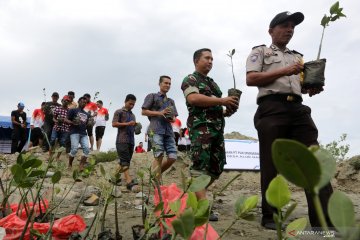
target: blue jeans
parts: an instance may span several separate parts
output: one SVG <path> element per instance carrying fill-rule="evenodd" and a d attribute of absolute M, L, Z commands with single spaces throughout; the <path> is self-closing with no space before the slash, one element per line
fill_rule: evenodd
<path fill-rule="evenodd" d="M 59 145 L 62 147 L 66 147 L 66 140 L 69 134 L 69 132 L 59 131 L 57 131 L 53 129 L 51 133 L 50 144 L 52 146 L 56 145 L 55 144 L 56 139 L 58 139 Z"/>
<path fill-rule="evenodd" d="M 75 157 L 77 153 L 79 145 L 80 144 L 83 149 L 83 153 L 85 157 L 88 157 L 89 153 L 89 148 L 88 137 L 85 133 L 84 135 L 80 134 L 72 134 L 70 135 L 71 145 L 71 150 L 69 154 L 71 157 Z"/>
<path fill-rule="evenodd" d="M 169 136 L 164 134 L 154 134 L 152 138 L 152 144 L 154 144 L 153 148 L 154 150 L 154 157 L 158 157 L 162 155 L 165 151 L 168 157 L 168 158 L 177 160 L 177 151 L 175 141 L 173 136 Z"/>

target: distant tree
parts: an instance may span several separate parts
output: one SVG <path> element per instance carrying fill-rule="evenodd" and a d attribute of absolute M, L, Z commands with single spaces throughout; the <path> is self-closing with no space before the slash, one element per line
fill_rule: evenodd
<path fill-rule="evenodd" d="M 346 159 L 346 157 L 345 157 L 348 152 L 350 148 L 350 145 L 348 144 L 344 144 L 345 140 L 346 140 L 347 134 L 343 133 L 340 137 L 340 139 L 339 140 L 335 140 L 325 145 L 320 144 L 320 147 L 325 149 L 329 151 L 335 158 L 338 161 L 342 161 Z"/>

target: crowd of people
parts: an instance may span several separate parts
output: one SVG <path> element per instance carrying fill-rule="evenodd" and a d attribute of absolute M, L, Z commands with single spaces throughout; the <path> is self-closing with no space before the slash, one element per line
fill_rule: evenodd
<path fill-rule="evenodd" d="M 222 175 L 226 161 L 224 138 L 225 117 L 230 117 L 238 110 L 239 98 L 235 96 L 224 97 L 219 87 L 213 79 L 208 76 L 213 66 L 213 57 L 211 49 L 203 48 L 193 53 L 194 72 L 185 77 L 181 86 L 188 111 L 187 128 L 181 128 L 181 123 L 177 119 L 178 114 L 174 100 L 167 95 L 171 87 L 171 77 L 164 75 L 159 78 L 159 92 L 149 93 L 143 101 L 141 114 L 148 117 L 150 122 L 145 134 L 145 140 L 148 144 L 148 151 L 152 150 L 154 157 L 152 168 L 157 179 L 161 182 L 161 176 L 177 159 L 178 151 L 190 151 L 191 164 L 190 175 L 194 177 L 204 174 L 212 177 L 209 186 L 195 193 L 199 200 L 207 198 L 207 188 Z M 309 107 L 302 104 L 302 94 L 314 95 L 321 92 L 323 88 L 302 89 L 300 79 L 300 73 L 303 69 L 302 56 L 299 52 L 288 50 L 287 45 L 293 36 L 295 27 L 304 20 L 304 15 L 299 12 L 293 13 L 283 12 L 278 14 L 271 20 L 268 31 L 272 41 L 270 46 L 261 45 L 253 48 L 246 61 L 246 82 L 248 86 L 256 86 L 259 91 L 257 98 L 258 108 L 254 117 L 254 125 L 258 132 L 260 148 L 260 160 L 262 207 L 262 226 L 269 229 L 276 229 L 272 214 L 277 211 L 266 202 L 265 193 L 270 182 L 278 174 L 272 161 L 271 146 L 275 139 L 280 138 L 294 139 L 308 145 L 318 145 L 318 131 L 311 117 L 311 111 Z M 84 167 L 87 157 L 94 144 L 93 128 L 95 124 L 96 143 L 99 150 L 105 129 L 105 123 L 110 118 L 100 99 L 96 104 L 90 101 L 90 95 L 86 94 L 74 102 L 74 93 L 70 92 L 58 103 L 59 95 L 54 91 L 51 102 L 42 103 L 41 109 L 35 109 L 31 123 L 32 134 L 31 145 L 42 144 L 51 153 L 56 139 L 65 148 L 69 147 L 69 167 L 71 165 L 80 143 L 84 153 L 79 167 Z M 112 121 L 112 127 L 117 128 L 116 147 L 119 158 L 119 171 L 123 171 L 127 188 L 132 191 L 138 190 L 136 180 L 130 176 L 129 170 L 133 152 L 145 152 L 141 143 L 135 148 L 134 137 L 136 125 L 136 118 L 132 111 L 138 99 L 132 94 L 127 94 L 123 107 L 115 111 Z M 14 126 L 12 152 L 20 151 L 26 141 L 26 115 L 23 103 L 18 103 L 18 109 L 11 113 Z M 320 199 L 328 224 L 332 226 L 328 219 L 327 203 L 332 192 L 331 183 L 319 190 Z M 314 227 L 320 227 L 311 198 L 307 192 L 310 223 Z M 211 213 L 210 220 L 218 221 L 218 216 Z M 42 130 L 50 141 L 42 139 Z"/>
<path fill-rule="evenodd" d="M 106 123 L 109 119 L 109 114 L 107 109 L 103 107 L 103 103 L 100 99 L 96 103 L 91 101 L 91 96 L 87 93 L 80 97 L 77 102 L 74 101 L 75 95 L 74 91 L 69 91 L 67 95 L 64 95 L 59 104 L 59 94 L 55 91 L 51 96 L 52 101 L 46 102 L 42 102 L 40 108 L 34 110 L 30 122 L 30 132 L 28 136 L 26 131 L 27 125 L 26 118 L 27 120 L 26 112 L 24 112 L 25 103 L 19 102 L 17 110 L 12 111 L 11 116 L 12 126 L 13 124 L 11 153 L 21 152 L 28 139 L 29 141 L 29 147 L 40 146 L 46 152 L 48 152 L 51 157 L 55 150 L 55 145 L 57 142 L 59 146 L 64 148 L 69 155 L 69 168 L 71 166 L 80 144 L 83 150 L 83 155 L 80 166 L 80 170 L 84 167 L 90 150 L 93 150 L 94 141 L 93 134 L 93 129 L 95 126 L 96 146 L 97 150 L 100 150 L 103 136 L 105 131 Z M 54 157 L 59 161 L 61 151 Z"/>

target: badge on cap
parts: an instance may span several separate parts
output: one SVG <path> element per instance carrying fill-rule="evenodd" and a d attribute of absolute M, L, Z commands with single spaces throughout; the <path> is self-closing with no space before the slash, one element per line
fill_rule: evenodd
<path fill-rule="evenodd" d="M 289 12 L 286 12 L 287 15 L 291 15 L 291 12 L 287 11 Z"/>

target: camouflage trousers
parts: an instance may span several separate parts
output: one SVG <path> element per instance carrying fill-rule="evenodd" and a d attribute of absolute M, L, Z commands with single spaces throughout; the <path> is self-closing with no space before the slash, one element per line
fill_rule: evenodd
<path fill-rule="evenodd" d="M 226 163 L 226 157 L 224 143 L 224 139 L 223 132 L 214 129 L 207 126 L 200 126 L 202 127 L 192 128 L 189 129 L 191 144 L 191 157 L 193 164 L 190 170 L 191 175 L 194 177 L 204 174 L 208 175 L 215 179 L 219 178 L 223 170 Z"/>

